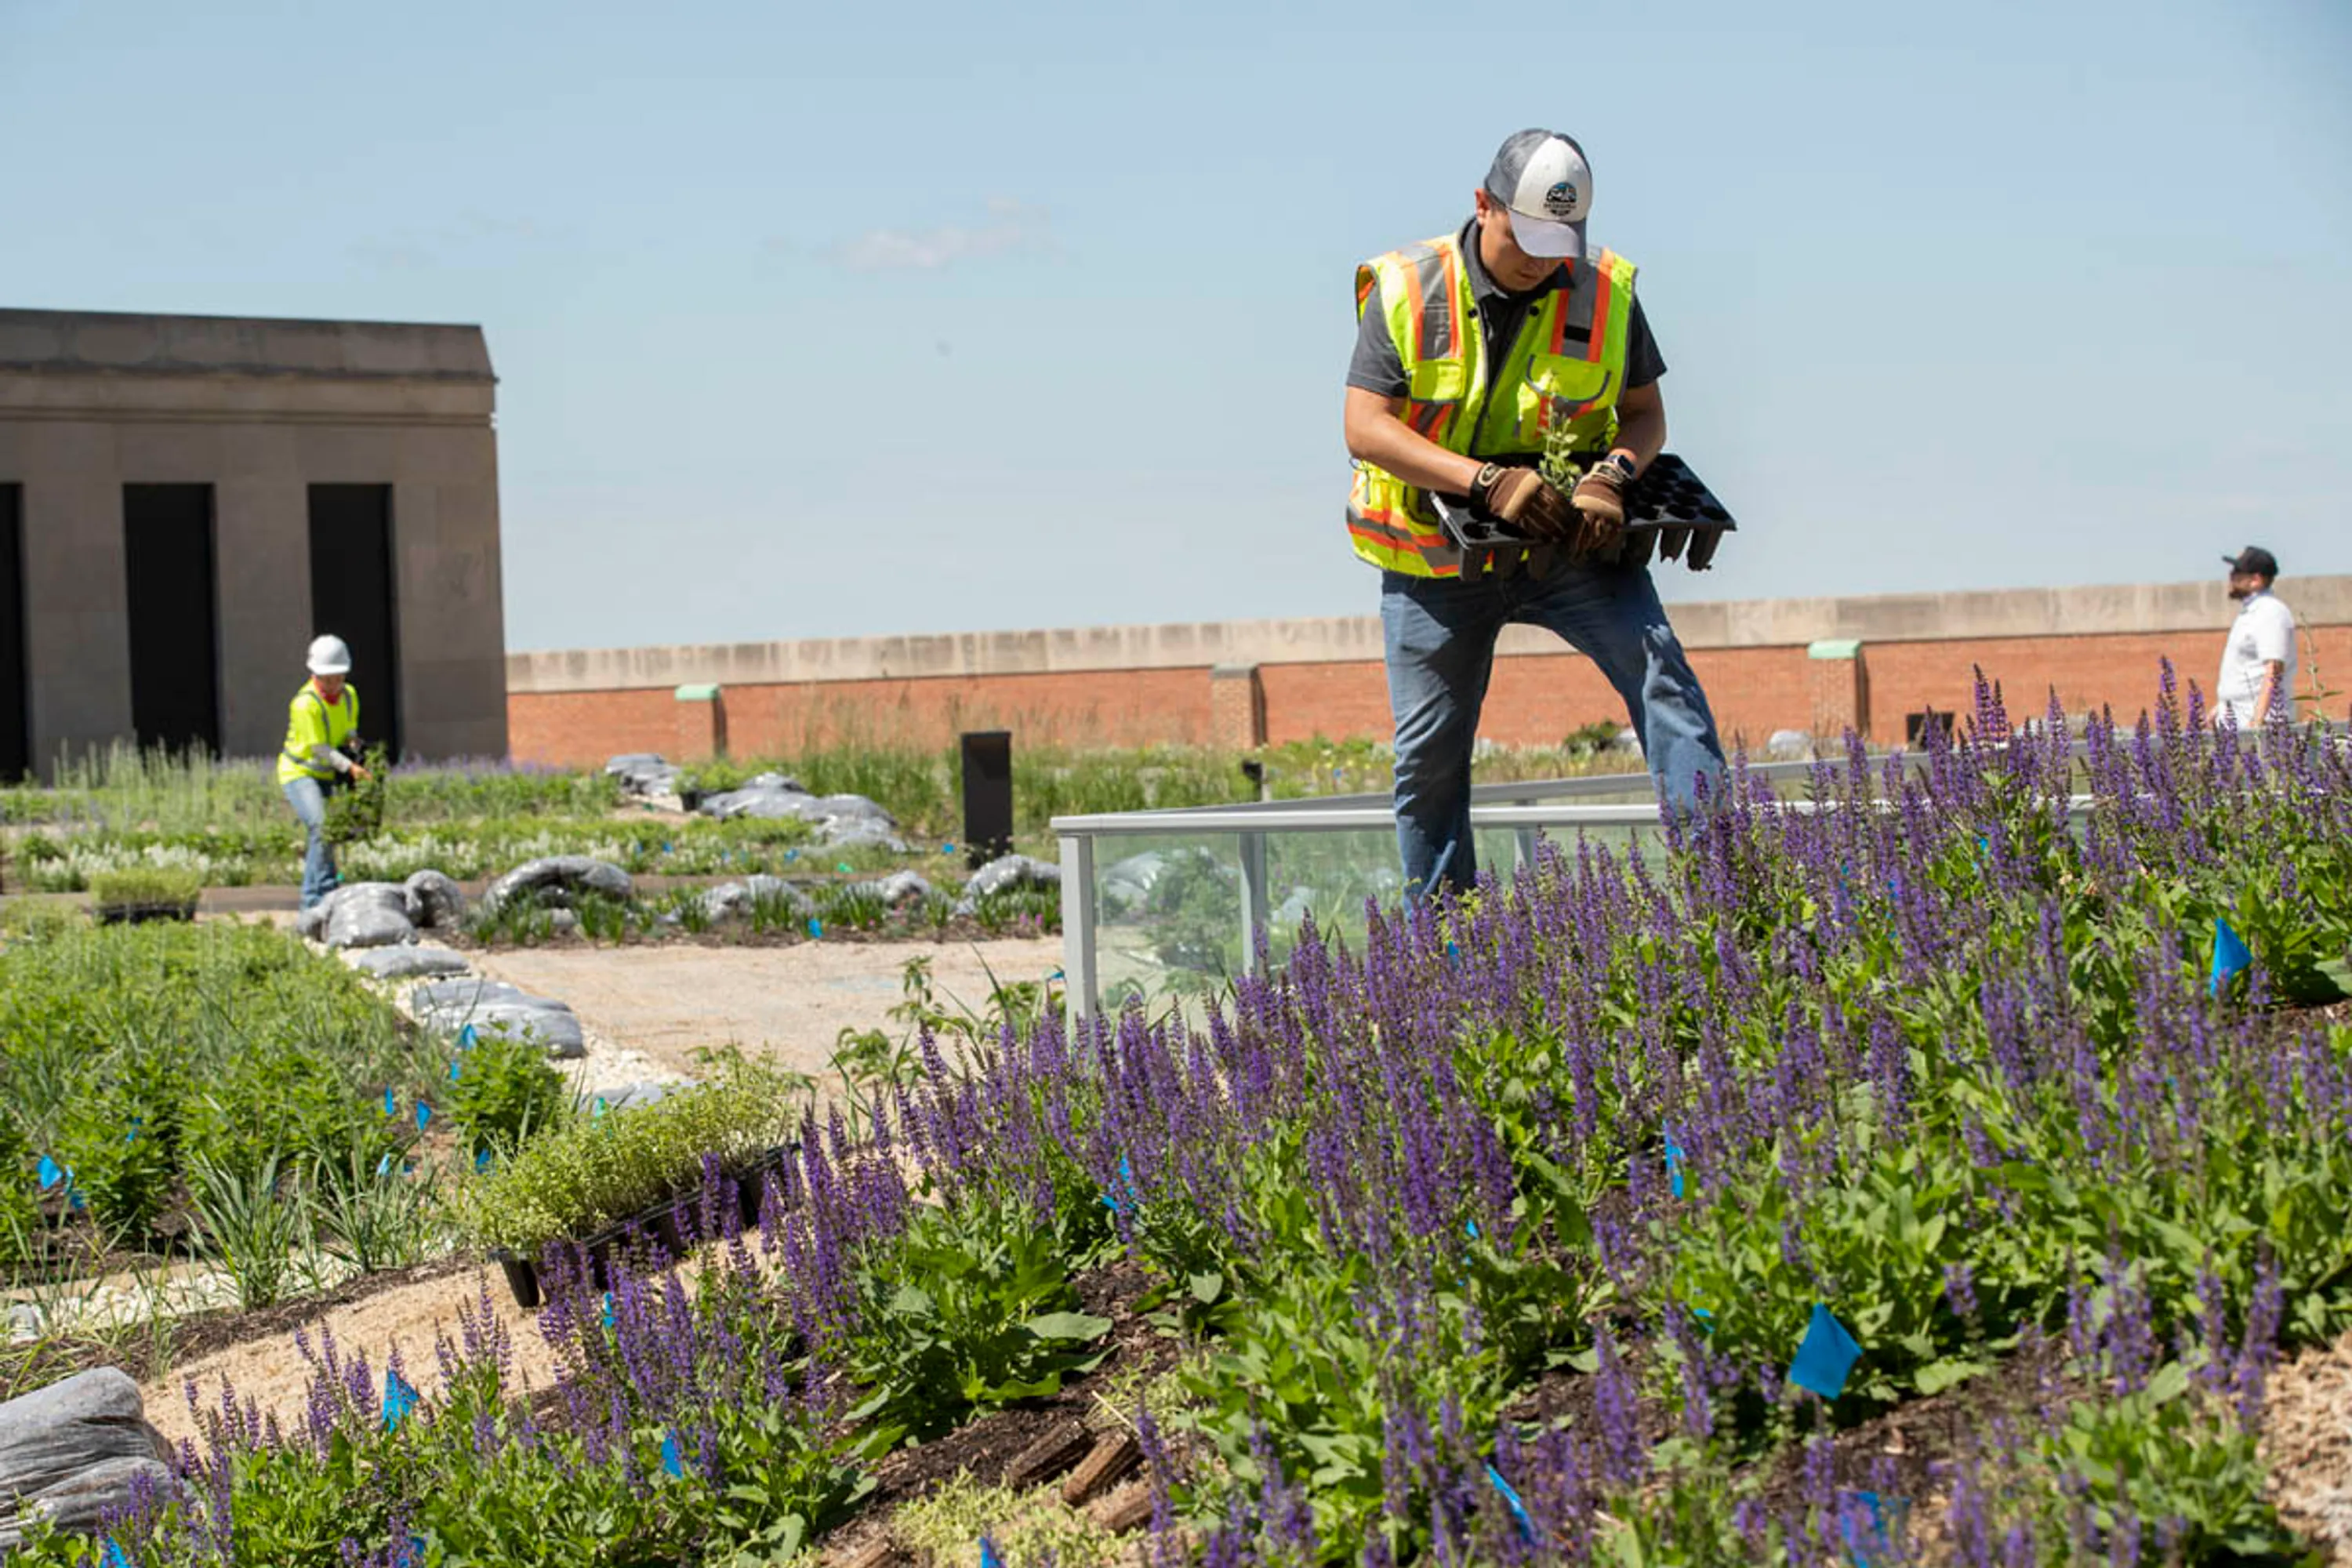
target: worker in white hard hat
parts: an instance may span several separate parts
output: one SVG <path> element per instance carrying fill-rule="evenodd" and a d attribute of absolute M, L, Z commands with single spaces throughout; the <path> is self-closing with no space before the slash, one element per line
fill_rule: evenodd
<path fill-rule="evenodd" d="M 325 796 L 328 790 L 369 776 L 354 753 L 360 700 L 347 679 L 352 664 L 351 651 L 340 637 L 321 635 L 310 645 L 307 663 L 311 677 L 291 700 L 288 733 L 278 765 L 278 782 L 308 833 L 299 907 L 309 910 L 339 883 L 332 847 L 325 832 Z"/>

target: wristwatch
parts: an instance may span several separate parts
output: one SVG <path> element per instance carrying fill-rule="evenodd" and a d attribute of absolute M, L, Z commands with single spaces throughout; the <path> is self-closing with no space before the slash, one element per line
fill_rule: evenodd
<path fill-rule="evenodd" d="M 1633 459 L 1622 452 L 1612 451 L 1601 460 L 1616 468 L 1626 484 L 1632 484 L 1638 477 L 1638 471 Z"/>

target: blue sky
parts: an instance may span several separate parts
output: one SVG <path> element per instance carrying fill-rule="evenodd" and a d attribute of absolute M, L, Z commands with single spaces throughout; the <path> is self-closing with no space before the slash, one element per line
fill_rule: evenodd
<path fill-rule="evenodd" d="M 0 303 L 34 307 L 480 322 L 499 369 L 509 645 L 543 647 L 1370 612 L 1378 579 L 1346 549 L 1339 414 L 1359 258 L 1457 224 L 1497 142 L 1524 124 L 1577 134 L 1596 169 L 1594 235 L 1633 258 L 1662 348 L 1673 439 L 1742 519 L 1709 574 L 1661 569 L 1670 600 L 2184 579 L 2217 573 L 2221 549 L 2267 542 L 2289 574 L 2352 568 L 2352 9 L 2332 0 L 2207 4 L 1521 6 L 1518 14 L 1367 4 L 948 6 L 408 0 L 400 5 L 0 0 Z"/>

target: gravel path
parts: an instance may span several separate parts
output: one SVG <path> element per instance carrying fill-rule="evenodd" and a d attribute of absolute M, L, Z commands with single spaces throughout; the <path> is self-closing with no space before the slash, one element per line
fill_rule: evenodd
<path fill-rule="evenodd" d="M 467 955 L 481 973 L 570 1004 L 590 1037 L 591 1089 L 632 1079 L 692 1076 L 695 1048 L 732 1043 L 790 1069 L 824 1077 L 843 1029 L 898 1029 L 887 1015 L 903 998 L 901 973 L 910 957 L 930 955 L 934 996 L 950 1009 L 957 998 L 979 1011 L 990 994 L 989 972 L 1006 982 L 1041 980 L 1061 966 L 1059 938 L 999 940 L 953 946 L 910 942 L 820 942 L 777 947 L 672 946 L 524 948 Z"/>

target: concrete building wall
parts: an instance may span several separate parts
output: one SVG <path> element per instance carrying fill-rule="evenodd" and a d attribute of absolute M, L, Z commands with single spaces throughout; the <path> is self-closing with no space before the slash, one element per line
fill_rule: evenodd
<path fill-rule="evenodd" d="M 514 654 L 507 661 L 510 731 L 517 759 L 583 766 L 624 751 L 670 749 L 677 684 L 719 684 L 730 750 L 737 755 L 780 757 L 834 735 L 947 744 L 960 729 L 1006 727 L 1032 743 L 1198 742 L 1225 736 L 1214 693 L 1251 669 L 1264 702 L 1244 709 L 1270 742 L 1391 734 L 1380 628 L 1375 617 L 1332 618 Z M 1672 614 L 1727 737 L 1759 744 L 1776 730 L 1811 730 L 1826 679 L 1853 685 L 1853 667 L 1827 673 L 1807 653 L 1817 641 L 1858 640 L 1873 740 L 1901 741 L 1907 713 L 1969 710 L 1976 668 L 2002 685 L 2013 715 L 2041 712 L 2053 689 L 2070 715 L 2107 705 L 2128 719 L 2155 700 L 2160 659 L 2172 659 L 2182 679 L 2210 689 L 2233 609 L 2220 583 L 1682 605 Z M 1513 627 L 1502 637 L 1480 734 L 1503 744 L 1551 744 L 1594 721 L 1622 721 L 1623 707 L 1592 665 L 1542 632 Z M 2303 625 L 2304 690 L 2318 677 L 2352 689 L 2352 575 L 2293 577 L 2280 586 Z M 2336 695 L 2326 711 L 2343 719 L 2347 697 Z"/>
<path fill-rule="evenodd" d="M 325 483 L 391 485 L 397 670 L 353 672 L 362 695 L 397 681 L 406 749 L 424 756 L 503 755 L 508 752 L 492 371 L 479 329 L 0 310 L 0 481 L 22 484 L 33 756 L 45 762 L 131 736 L 131 718 L 121 487 L 133 483 L 200 483 L 213 486 L 221 746 L 231 756 L 277 751 L 311 627 L 309 486 Z"/>

